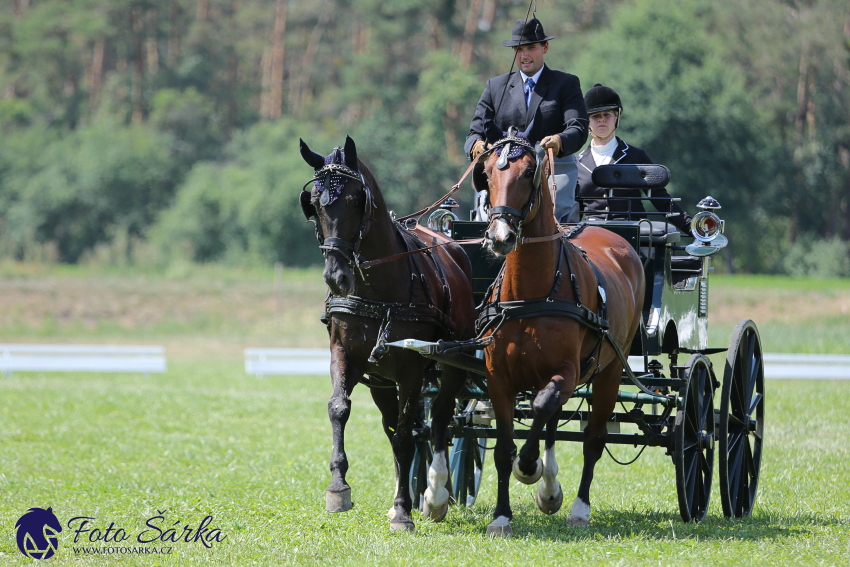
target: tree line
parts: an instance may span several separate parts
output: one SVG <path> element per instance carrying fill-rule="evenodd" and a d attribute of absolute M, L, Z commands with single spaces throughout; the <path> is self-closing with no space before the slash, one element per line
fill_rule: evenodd
<path fill-rule="evenodd" d="M 279 0 L 0 0 L 0 256 L 25 260 L 163 264 L 174 260 L 311 264 L 322 258 L 296 203 L 299 189 L 312 173 L 297 153 L 299 137 L 325 155 L 351 134 L 394 211 L 405 214 L 432 202 L 458 180 L 467 163 L 461 147 L 485 79 L 510 69 L 512 53 L 501 45 L 516 19 L 524 17 L 529 4 L 512 0 L 320 0 L 311 3 Z M 844 0 L 634 0 L 630 1 L 546 0 L 535 7 L 552 41 L 545 60 L 550 67 L 578 75 L 585 90 L 597 82 L 616 88 L 624 100 L 620 135 L 672 170 L 671 191 L 693 215 L 698 200 L 709 194 L 720 200 L 730 242 L 719 268 L 729 271 L 850 276 L 850 6 Z M 465 187 L 462 203 L 471 203 L 471 188 Z"/>

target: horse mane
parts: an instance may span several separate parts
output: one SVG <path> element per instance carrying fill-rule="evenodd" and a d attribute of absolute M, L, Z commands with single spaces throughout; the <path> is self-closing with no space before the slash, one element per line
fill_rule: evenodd
<path fill-rule="evenodd" d="M 358 167 L 366 182 L 372 193 L 376 208 L 378 210 L 389 217 L 389 212 L 377 181 L 371 171 L 365 163 L 358 158 Z"/>

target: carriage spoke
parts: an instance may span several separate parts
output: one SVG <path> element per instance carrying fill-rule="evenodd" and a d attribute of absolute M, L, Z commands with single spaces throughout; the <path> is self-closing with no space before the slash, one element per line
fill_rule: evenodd
<path fill-rule="evenodd" d="M 751 415 L 754 414 L 756 410 L 760 406 L 763 396 L 761 393 L 755 393 L 750 403 L 747 414 Z"/>
<path fill-rule="evenodd" d="M 745 436 L 743 431 L 738 430 L 729 433 L 728 440 L 729 438 L 728 447 L 728 454 L 731 455 L 737 448 L 737 446 L 742 440 Z"/>
<path fill-rule="evenodd" d="M 689 503 L 689 508 L 693 510 L 694 496 L 694 490 L 696 485 L 697 475 L 697 463 L 698 453 L 694 452 L 693 454 L 686 457 L 688 464 L 686 468 L 685 477 L 687 502 Z"/>
<path fill-rule="evenodd" d="M 731 457 L 729 460 L 731 464 L 729 468 L 730 472 L 730 479 L 739 479 L 742 465 L 743 455 L 743 444 L 739 442 L 735 445 L 734 450 L 730 445 L 729 452 Z M 738 441 L 742 440 L 739 436 Z"/>
<path fill-rule="evenodd" d="M 728 417 L 729 423 L 731 428 L 732 425 L 742 427 L 746 425 L 744 421 L 740 418 L 734 414 L 730 413 Z"/>

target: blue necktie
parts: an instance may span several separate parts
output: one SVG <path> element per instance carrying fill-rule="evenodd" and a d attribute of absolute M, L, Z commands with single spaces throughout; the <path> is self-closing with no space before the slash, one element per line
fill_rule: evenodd
<path fill-rule="evenodd" d="M 531 94 L 533 92 L 535 85 L 535 81 L 530 77 L 526 79 L 524 89 L 526 104 L 527 108 L 530 104 Z"/>

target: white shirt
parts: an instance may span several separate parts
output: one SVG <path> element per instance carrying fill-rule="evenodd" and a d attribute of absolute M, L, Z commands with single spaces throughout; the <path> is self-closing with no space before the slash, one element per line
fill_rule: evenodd
<path fill-rule="evenodd" d="M 536 88 L 537 83 L 542 73 L 543 67 L 530 78 L 534 81 L 534 87 Z M 529 77 L 525 73 L 520 70 L 521 77 L 523 81 L 523 86 L 525 83 Z M 530 106 L 531 95 L 534 91 L 532 90 L 528 95 L 526 101 L 526 105 Z"/>
<path fill-rule="evenodd" d="M 534 82 L 536 88 L 536 85 L 539 80 L 541 74 L 544 67 L 541 67 L 541 69 L 531 77 Z M 525 73 L 520 70 L 521 77 L 523 81 L 524 85 L 526 81 L 529 78 Z"/>
<path fill-rule="evenodd" d="M 613 160 L 613 155 L 618 145 L 618 141 L 615 135 L 610 141 L 603 145 L 598 145 L 590 144 L 592 156 L 597 166 L 605 165 L 611 163 Z"/>

